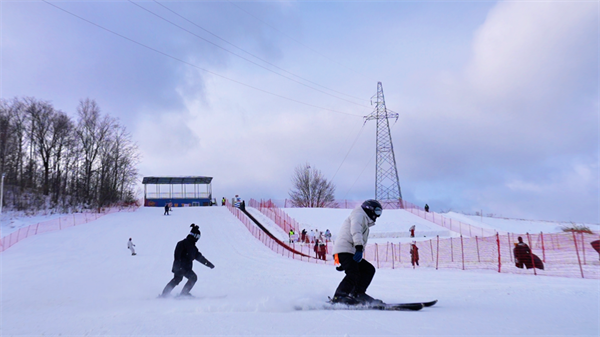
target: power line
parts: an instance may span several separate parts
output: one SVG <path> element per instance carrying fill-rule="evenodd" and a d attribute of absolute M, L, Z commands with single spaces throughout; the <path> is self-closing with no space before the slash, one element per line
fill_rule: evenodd
<path fill-rule="evenodd" d="M 311 89 L 330 96 L 350 103 L 364 107 L 369 107 L 337 96 L 336 96 L 301 82 L 290 77 L 284 75 L 255 62 L 249 59 L 227 49 L 196 34 L 177 24 L 132 1 L 133 0 L 128 0 L 129 2 L 153 15 L 198 38 L 216 47 L 225 51 L 246 61 L 264 69 L 277 75 L 309 88 Z"/>
<path fill-rule="evenodd" d="M 319 84 L 302 77 L 284 69 L 261 58 L 253 54 L 215 34 L 183 16 L 166 6 L 162 4 L 156 0 L 152 0 L 156 3 L 172 13 L 195 26 L 209 34 L 226 43 L 237 49 L 250 55 L 263 62 L 284 72 L 308 82 L 325 89 L 346 96 L 361 100 L 366 100 L 366 99 L 343 93 Z"/>
<path fill-rule="evenodd" d="M 351 186 L 347 191 L 343 199 L 347 199 L 347 197 L 350 192 L 354 187 L 354 186 L 359 179 L 367 168 L 375 156 L 376 154 L 374 153 L 367 162 L 360 174 L 357 177 Z"/>
<path fill-rule="evenodd" d="M 272 25 L 268 23 L 257 17 L 251 13 L 245 10 L 232 1 L 227 1 L 232 5 L 239 9 L 241 11 L 252 17 L 256 20 L 269 27 L 277 32 L 282 35 L 316 54 L 334 63 L 355 73 L 360 75 L 365 78 L 367 78 L 364 74 L 337 61 L 306 45 L 292 37 L 278 29 Z"/>
<path fill-rule="evenodd" d="M 323 110 L 334 112 L 357 117 L 362 117 L 357 115 L 345 112 L 327 108 L 304 102 L 265 90 L 227 77 L 211 71 L 193 64 L 171 55 L 139 42 L 121 34 L 104 27 L 56 5 L 51 3 L 46 0 L 40 0 L 43 2 L 79 19 L 117 36 L 162 55 L 197 69 L 201 70 L 210 74 L 221 78 L 258 91 L 280 98 L 300 104 Z"/>
<path fill-rule="evenodd" d="M 346 160 L 349 154 L 355 145 L 359 138 L 365 126 L 365 124 L 364 122 L 356 138 L 352 144 L 350 148 L 346 154 L 338 168 L 334 174 L 331 179 L 332 182 L 339 171 Z"/>

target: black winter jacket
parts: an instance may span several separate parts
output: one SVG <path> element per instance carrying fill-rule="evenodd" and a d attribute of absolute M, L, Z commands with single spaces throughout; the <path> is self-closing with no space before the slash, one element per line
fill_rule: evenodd
<path fill-rule="evenodd" d="M 178 242 L 175 249 L 174 256 L 174 260 L 172 270 L 173 273 L 184 273 L 188 271 L 192 270 L 192 266 L 194 259 L 201 263 L 210 268 L 214 268 L 214 265 L 209 261 L 200 253 L 195 245 L 195 239 L 189 234 L 185 239 Z"/>

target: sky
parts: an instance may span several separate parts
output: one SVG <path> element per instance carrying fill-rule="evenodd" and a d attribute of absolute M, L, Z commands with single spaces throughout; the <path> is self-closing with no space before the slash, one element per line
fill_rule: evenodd
<path fill-rule="evenodd" d="M 372 98 L 382 82 L 387 109 L 400 114 L 397 120 L 390 120 L 392 139 L 403 199 L 421 206 L 426 203 L 435 211 L 475 212 L 530 219 L 600 223 L 599 134 L 599 10 L 597 2 L 530 1 L 416 2 L 292 1 L 236 2 L 188 1 L 0 1 L 1 61 L 0 98 L 31 96 L 52 102 L 56 108 L 74 116 L 80 99 L 94 98 L 103 112 L 119 119 L 137 142 L 142 158 L 139 168 L 140 176 L 214 176 L 212 188 L 215 199 L 239 194 L 243 199 L 288 198 L 295 167 L 309 163 L 336 186 L 335 198 L 357 200 L 375 197 L 375 122 L 363 119 L 373 111 Z"/>
<path fill-rule="evenodd" d="M 341 311 L 322 310 L 344 275 L 329 264 L 302 261 L 277 254 L 254 237 L 226 207 L 197 207 L 175 208 L 170 216 L 163 216 L 161 208 L 143 207 L 136 210 L 109 214 L 89 223 L 26 238 L 0 254 L 2 269 L 0 276 L 0 333 L 9 336 L 171 336 L 175 335 L 212 336 L 531 336 L 598 336 L 600 307 L 598 279 L 590 279 L 544 276 L 542 270 L 534 277 L 531 270 L 519 270 L 530 275 L 502 273 L 492 270 L 465 270 L 427 266 L 427 255 L 422 254 L 419 268 L 413 269 L 405 262 L 401 267 L 377 269 L 367 294 L 390 303 L 439 299 L 435 306 L 417 312 Z M 191 291 L 195 299 L 156 298 L 172 276 L 171 269 L 175 244 L 188 234 L 190 222 L 199 224 L 202 235 L 196 247 L 216 267 L 212 270 L 194 261 L 193 269 L 199 279 Z M 335 236 L 340 226 L 336 209 L 296 209 L 297 218 L 307 221 L 319 213 L 318 222 L 328 218 L 337 224 L 332 230 Z M 383 213 L 379 220 L 405 219 L 409 212 L 398 210 Z M 126 248 L 129 237 L 135 245 L 135 256 Z M 503 231 L 515 226 L 514 221 L 505 221 Z M 173 297 L 180 293 L 182 283 L 172 291 Z M 564 263 L 553 267 L 548 260 L 545 267 L 565 268 Z M 514 265 L 506 264 L 503 268 L 517 269 Z"/>

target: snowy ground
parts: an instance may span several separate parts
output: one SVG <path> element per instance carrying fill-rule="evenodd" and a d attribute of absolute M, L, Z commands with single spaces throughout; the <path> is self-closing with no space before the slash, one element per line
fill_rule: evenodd
<path fill-rule="evenodd" d="M 279 256 L 253 238 L 242 224 L 225 207 L 175 208 L 171 216 L 163 216 L 161 208 L 142 208 L 137 211 L 111 214 L 90 223 L 59 231 L 34 236 L 18 243 L 1 254 L 0 336 L 36 335 L 178 335 L 361 336 L 416 335 L 438 336 L 581 335 L 596 336 L 600 335 L 600 282 L 595 280 L 501 274 L 488 271 L 413 269 L 378 270 L 369 292 L 373 296 L 391 302 L 440 299 L 436 306 L 417 312 L 334 311 L 312 310 L 297 311 L 293 307 L 316 308 L 331 294 L 343 276 L 330 266 L 302 262 Z M 213 271 L 196 262 L 194 269 L 200 279 L 192 291 L 198 298 L 187 300 L 155 298 L 173 275 L 170 271 L 174 245 L 186 236 L 193 221 L 203 232 L 197 247 L 216 267 Z M 350 210 L 330 210 L 314 216 L 313 210 L 289 210 L 290 215 L 310 228 L 329 229 L 334 233 Z M 373 229 L 374 234 L 402 232 L 410 221 L 387 211 Z M 138 256 L 131 256 L 126 247 L 129 236 L 137 246 Z M 442 229 L 431 227 L 425 231 L 435 232 Z M 404 222 L 399 228 L 390 224 Z"/>

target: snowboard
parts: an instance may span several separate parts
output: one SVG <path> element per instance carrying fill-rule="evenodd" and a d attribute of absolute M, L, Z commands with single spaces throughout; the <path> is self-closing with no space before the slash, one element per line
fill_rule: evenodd
<path fill-rule="evenodd" d="M 367 310 L 374 310 L 397 311 L 417 311 L 422 309 L 425 307 L 430 307 L 436 304 L 437 300 L 426 302 L 402 303 L 386 303 L 366 304 L 358 305 L 361 306 L 365 306 Z M 354 307 L 353 305 L 346 305 L 342 304 L 345 306 Z M 357 310 L 363 310 L 362 308 Z"/>
<path fill-rule="evenodd" d="M 323 307 L 309 307 L 309 308 L 297 306 L 295 309 L 298 310 L 370 310 L 393 311 L 417 311 L 422 309 L 425 307 L 430 307 L 436 304 L 437 300 L 426 302 L 398 303 L 384 303 L 362 304 L 357 304 L 353 305 L 340 303 L 333 303 L 329 300 Z"/>

